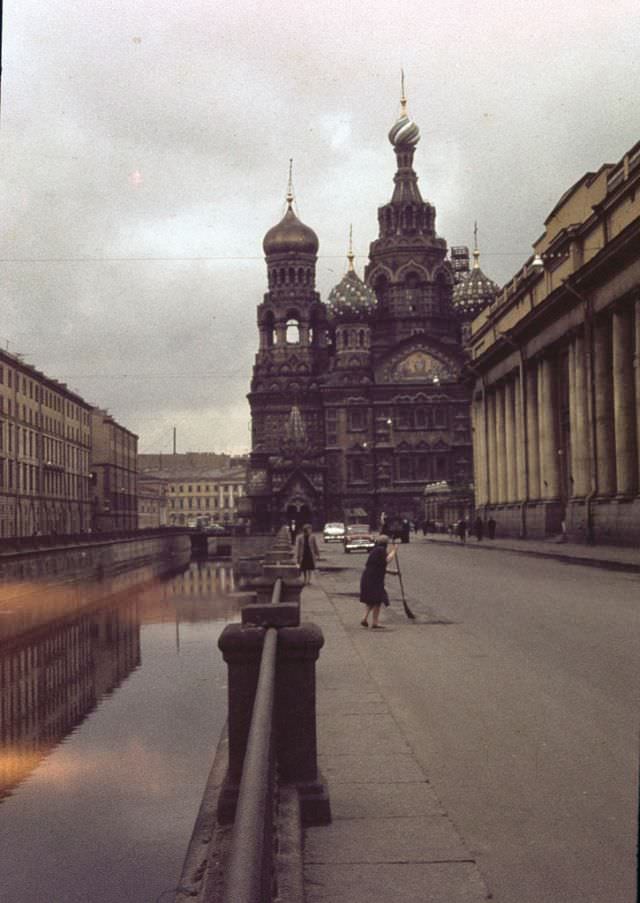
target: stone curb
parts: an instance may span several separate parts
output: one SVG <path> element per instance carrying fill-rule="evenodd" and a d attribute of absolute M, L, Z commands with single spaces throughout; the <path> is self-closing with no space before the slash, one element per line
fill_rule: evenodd
<path fill-rule="evenodd" d="M 571 564 L 575 564 L 615 571 L 634 573 L 640 573 L 640 563 L 627 562 L 606 558 L 584 557 L 550 550 L 532 549 L 525 549 L 503 544 L 499 541 L 489 540 L 485 543 L 474 540 L 470 540 L 465 544 L 467 548 L 479 551 L 504 551 L 522 555 L 556 560 Z M 432 539 L 427 536 L 422 539 L 434 545 L 462 546 L 461 541 L 452 539 Z"/>

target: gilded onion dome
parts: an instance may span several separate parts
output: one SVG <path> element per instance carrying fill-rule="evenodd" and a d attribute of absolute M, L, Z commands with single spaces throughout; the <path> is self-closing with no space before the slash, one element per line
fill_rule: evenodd
<path fill-rule="evenodd" d="M 477 246 L 477 225 L 474 230 L 475 240 L 475 245 L 473 253 L 474 260 L 472 269 L 462 277 L 460 281 L 454 286 L 452 300 L 453 307 L 460 316 L 474 316 L 492 302 L 499 290 L 499 286 L 485 275 L 480 268 L 479 261 L 480 253 Z"/>
<path fill-rule="evenodd" d="M 287 207 L 285 215 L 279 223 L 268 230 L 263 239 L 263 249 L 266 256 L 293 253 L 310 254 L 317 255 L 319 247 L 318 237 L 312 229 L 301 222 L 294 212 L 293 207 L 294 197 L 293 193 L 290 160 L 289 183 L 286 199 Z"/>
<path fill-rule="evenodd" d="M 354 263 L 354 256 L 350 239 L 349 251 L 347 255 L 348 262 L 348 270 L 340 282 L 329 293 L 328 299 L 329 317 L 335 321 L 348 321 L 355 322 L 368 319 L 374 311 L 377 300 L 375 294 L 360 278 L 355 270 Z"/>

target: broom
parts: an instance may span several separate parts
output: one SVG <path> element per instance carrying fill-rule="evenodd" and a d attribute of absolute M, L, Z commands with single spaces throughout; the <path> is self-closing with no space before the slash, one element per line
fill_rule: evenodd
<path fill-rule="evenodd" d="M 396 546 L 396 553 L 395 557 L 396 563 L 396 570 L 387 572 L 398 576 L 402 602 L 405 614 L 410 620 L 415 620 L 415 616 L 407 604 L 404 589 L 397 545 Z"/>

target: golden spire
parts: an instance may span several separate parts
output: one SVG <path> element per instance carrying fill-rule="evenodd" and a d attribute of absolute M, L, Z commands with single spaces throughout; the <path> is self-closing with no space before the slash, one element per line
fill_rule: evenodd
<path fill-rule="evenodd" d="M 405 78 L 404 71 L 401 67 L 401 98 L 400 102 L 401 106 L 401 116 L 407 116 L 407 100 L 405 92 Z"/>
<path fill-rule="evenodd" d="M 291 157 L 289 161 L 289 166 L 288 187 L 287 192 L 286 199 L 289 209 L 291 209 L 294 198 L 293 189 L 292 174 L 292 170 L 293 160 Z"/>
<path fill-rule="evenodd" d="M 349 246 L 347 255 L 348 263 L 348 272 L 355 272 L 354 263 L 354 257 L 352 239 L 352 225 L 351 223 L 349 234 Z"/>
<path fill-rule="evenodd" d="M 479 269 L 479 259 L 480 253 L 478 247 L 478 231 L 477 220 L 474 223 L 474 246 L 473 255 L 474 259 L 473 264 L 473 269 Z"/>

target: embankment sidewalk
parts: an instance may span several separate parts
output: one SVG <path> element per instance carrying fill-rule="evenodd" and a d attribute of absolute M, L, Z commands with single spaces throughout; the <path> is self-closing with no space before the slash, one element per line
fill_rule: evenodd
<path fill-rule="evenodd" d="M 474 536 L 467 536 L 466 545 L 471 548 L 486 551 L 506 551 L 546 558 L 552 558 L 566 562 L 621 571 L 640 572 L 640 548 L 602 545 L 589 545 L 566 542 L 558 538 L 536 540 L 499 537 L 492 540 L 485 538 L 479 542 Z M 425 537 L 420 534 L 412 534 L 411 542 L 420 542 L 442 543 L 460 546 L 461 542 L 458 538 L 447 534 L 429 534 Z"/>
<path fill-rule="evenodd" d="M 373 681 L 331 598 L 346 587 L 339 573 L 324 572 L 302 592 L 302 618 L 319 624 L 326 640 L 317 664 L 317 726 L 319 766 L 329 790 L 333 819 L 330 825 L 305 829 L 303 856 L 305 903 L 482 903 L 489 895 L 475 861 L 437 799 L 434 789 L 413 755 L 377 685 Z"/>

